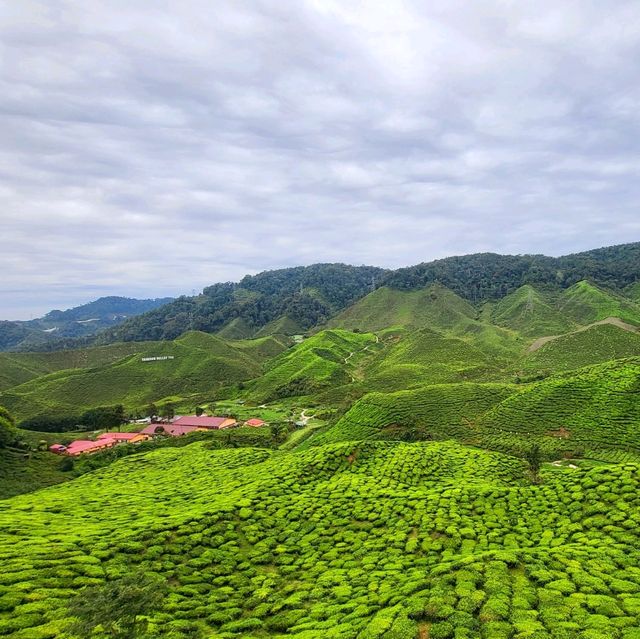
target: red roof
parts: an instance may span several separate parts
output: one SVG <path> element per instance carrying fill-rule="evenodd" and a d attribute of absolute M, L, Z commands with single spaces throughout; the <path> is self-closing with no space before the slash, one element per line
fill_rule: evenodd
<path fill-rule="evenodd" d="M 152 435 L 163 431 L 172 436 L 178 436 L 185 435 L 198 430 L 198 427 L 194 426 L 154 423 L 148 426 L 140 432 L 143 434 Z"/>
<path fill-rule="evenodd" d="M 249 426 L 255 427 L 259 427 L 264 425 L 265 423 L 262 419 L 253 418 L 246 421 L 245 424 Z"/>
<path fill-rule="evenodd" d="M 84 440 L 77 440 L 70 443 L 66 449 L 66 453 L 72 455 L 97 450 L 111 446 L 118 442 L 116 440 L 111 438 L 107 438 L 96 441 Z"/>
<path fill-rule="evenodd" d="M 59 444 L 54 444 L 50 446 L 49 445 L 49 450 L 53 452 L 61 452 L 66 450 L 66 446 Z"/>
<path fill-rule="evenodd" d="M 175 419 L 172 423 L 172 425 L 191 426 L 202 428 L 217 429 L 221 427 L 225 422 L 235 421 L 229 418 L 201 416 L 182 416 Z"/>
<path fill-rule="evenodd" d="M 112 432 L 108 432 L 102 434 L 98 436 L 97 440 L 112 439 L 122 441 L 126 441 L 137 437 L 140 433 L 132 432 L 119 433 L 115 432 L 111 433 Z"/>

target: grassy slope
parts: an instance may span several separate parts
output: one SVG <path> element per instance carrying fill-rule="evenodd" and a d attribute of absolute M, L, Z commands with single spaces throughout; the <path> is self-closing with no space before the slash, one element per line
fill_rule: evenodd
<path fill-rule="evenodd" d="M 38 378 L 9 390 L 0 395 L 2 402 L 20 419 L 43 413 L 66 413 L 75 414 L 89 407 L 123 402 L 129 408 L 144 406 L 147 402 L 169 397 L 210 392 L 221 384 L 257 377 L 261 372 L 261 365 L 268 354 L 260 353 L 261 349 L 270 352 L 281 347 L 271 340 L 251 344 L 243 343 L 236 347 L 210 334 L 191 332 L 172 342 L 143 343 L 144 350 L 110 365 L 84 370 L 66 370 Z M 173 360 L 142 362 L 141 357 L 174 356 Z"/>
<path fill-rule="evenodd" d="M 219 338 L 230 340 L 246 339 L 251 337 L 254 331 L 243 318 L 235 318 L 216 333 Z"/>
<path fill-rule="evenodd" d="M 25 382 L 42 375 L 61 370 L 80 368 L 92 368 L 112 363 L 134 353 L 140 352 L 150 344 L 128 342 L 98 347 L 38 353 L 0 353 L 0 391 Z"/>
<path fill-rule="evenodd" d="M 473 384 L 467 383 L 429 386 L 393 393 L 370 393 L 361 398 L 333 427 L 310 440 L 309 445 L 349 439 L 388 438 L 395 439 L 416 428 L 421 434 L 440 438 L 452 437 L 464 442 L 521 455 L 535 441 L 541 445 L 546 455 L 580 452 L 599 457 L 601 453 L 609 460 L 608 451 L 617 451 L 633 460 L 640 455 L 640 358 L 632 358 L 589 367 L 526 385 Z"/>
<path fill-rule="evenodd" d="M 281 335 L 295 335 L 304 333 L 304 330 L 293 320 L 285 315 L 274 320 L 263 327 L 256 333 L 254 337 L 261 337 L 280 334 Z"/>
<path fill-rule="evenodd" d="M 356 353 L 375 343 L 375 337 L 370 334 L 361 334 L 340 330 L 326 330 L 315 335 L 269 362 L 266 372 L 261 377 L 247 385 L 247 393 L 256 400 L 265 401 L 290 395 L 303 395 L 320 391 L 329 387 L 347 384 L 351 381 L 349 362 L 345 363 L 351 353 Z"/>
<path fill-rule="evenodd" d="M 392 326 L 441 328 L 452 329 L 459 325 L 463 326 L 476 317 L 477 313 L 473 306 L 449 290 L 439 285 L 433 285 L 427 288 L 414 291 L 402 291 L 385 287 L 381 287 L 360 300 L 331 320 L 327 326 L 351 330 L 358 329 L 365 331 L 378 331 Z"/>
<path fill-rule="evenodd" d="M 517 365 L 518 369 L 528 373 L 539 371 L 558 372 L 571 370 L 611 360 L 640 355 L 640 334 L 627 331 L 614 325 L 606 324 L 592 326 L 586 330 L 570 333 L 552 340 L 533 352 L 528 353 Z"/>
<path fill-rule="evenodd" d="M 212 451 L 200 444 L 130 457 L 72 482 L 0 503 L 0 602 L 0 633 L 19 639 L 63 637 L 67 601 L 80 588 L 135 569 L 162 574 L 170 588 L 161 610 L 151 616 L 150 634 L 177 639 L 192 637 L 280 637 L 350 639 L 410 639 L 414 637 L 636 639 L 640 623 L 640 539 L 636 522 L 640 506 L 639 467 L 631 465 L 547 475 L 544 485 L 528 485 L 519 460 L 446 442 L 419 444 L 362 443 L 345 442 L 293 454 L 247 449 Z"/>
<path fill-rule="evenodd" d="M 530 285 L 524 285 L 515 292 L 501 299 L 494 307 L 492 313 L 492 321 L 501 326 L 510 328 L 527 337 L 536 337 L 563 334 L 575 328 L 575 324 L 554 306 L 553 302 L 547 299 L 538 291 Z"/>
<path fill-rule="evenodd" d="M 640 325 L 640 306 L 624 297 L 598 288 L 583 280 L 575 285 L 563 292 L 558 302 L 558 308 L 564 315 L 582 326 L 611 317 L 617 317 L 632 324 Z"/>

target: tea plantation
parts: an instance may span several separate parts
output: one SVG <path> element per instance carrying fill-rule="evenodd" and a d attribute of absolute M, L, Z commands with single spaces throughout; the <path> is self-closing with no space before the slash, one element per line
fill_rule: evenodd
<path fill-rule="evenodd" d="M 51 353 L 5 353 L 0 358 L 0 399 L 19 421 L 34 415 L 78 415 L 88 408 L 120 404 L 133 414 L 153 401 L 185 414 L 199 408 L 211 414 L 232 414 L 240 421 L 259 416 L 272 426 L 199 433 L 118 447 L 71 462 L 45 450 L 63 434 L 19 431 L 3 411 L 0 436 L 0 557 L 0 639 L 112 638 L 109 629 L 77 635 L 72 613 L 81 599 L 124 576 L 143 575 L 164 585 L 159 606 L 146 613 L 138 637 L 177 639 L 285 638 L 318 639 L 640 639 L 640 312 L 636 285 L 609 291 L 575 276 L 564 289 L 518 281 L 497 295 L 464 298 L 433 280 L 425 288 L 381 286 L 306 335 L 288 311 L 255 328 L 243 314 L 232 317 L 216 335 L 192 330 L 171 341 L 137 342 Z M 493 287 L 496 272 L 480 284 Z"/>
<path fill-rule="evenodd" d="M 151 615 L 149 637 L 412 637 L 556 638 L 630 639 L 640 636 L 639 467 L 631 464 L 547 475 L 540 486 L 529 483 L 523 461 L 447 442 L 418 443 L 344 442 L 295 453 L 280 453 L 257 449 L 209 450 L 203 443 L 126 458 L 70 483 L 0 502 L 0 553 L 3 569 L 0 579 L 0 637 L 39 638 L 68 637 L 68 604 L 79 589 L 137 569 L 162 576 L 170 586 L 160 610 Z"/>

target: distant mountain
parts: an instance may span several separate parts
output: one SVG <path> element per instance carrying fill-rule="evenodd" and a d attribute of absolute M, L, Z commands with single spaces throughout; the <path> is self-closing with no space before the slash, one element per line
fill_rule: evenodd
<path fill-rule="evenodd" d="M 57 347 L 66 347 L 71 339 L 91 336 L 106 328 L 115 326 L 130 318 L 171 302 L 174 298 L 136 299 L 114 296 L 100 298 L 92 302 L 63 311 L 54 309 L 41 318 L 27 321 L 0 321 L 0 350 L 47 350 Z"/>

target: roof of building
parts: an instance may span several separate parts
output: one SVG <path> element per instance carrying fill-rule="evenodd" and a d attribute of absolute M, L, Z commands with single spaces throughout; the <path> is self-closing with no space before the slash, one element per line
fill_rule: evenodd
<path fill-rule="evenodd" d="M 66 448 L 66 452 L 69 454 L 73 454 L 80 453 L 107 447 L 115 444 L 118 441 L 110 437 L 96 441 L 84 440 L 76 440 L 70 443 Z"/>
<path fill-rule="evenodd" d="M 101 434 L 97 438 L 98 440 L 113 439 L 121 441 L 126 441 L 137 437 L 140 433 L 128 432 L 123 433 L 115 432 L 106 432 Z"/>
<path fill-rule="evenodd" d="M 191 416 L 182 416 L 175 419 L 172 423 L 172 425 L 188 426 L 193 426 L 203 428 L 207 428 L 216 429 L 227 423 L 233 423 L 236 421 L 230 418 L 220 417 L 198 416 L 193 415 Z"/>
<path fill-rule="evenodd" d="M 257 427 L 264 425 L 266 422 L 260 419 L 256 418 L 253 418 L 246 421 L 245 424 L 250 426 Z"/>
<path fill-rule="evenodd" d="M 172 436 L 180 436 L 202 429 L 196 426 L 183 425 L 179 424 L 169 424 L 153 423 L 141 431 L 141 434 L 152 435 L 163 431 Z"/>
<path fill-rule="evenodd" d="M 65 446 L 61 444 L 54 444 L 50 446 L 49 445 L 49 450 L 53 452 L 58 452 L 66 450 L 66 446 Z"/>

